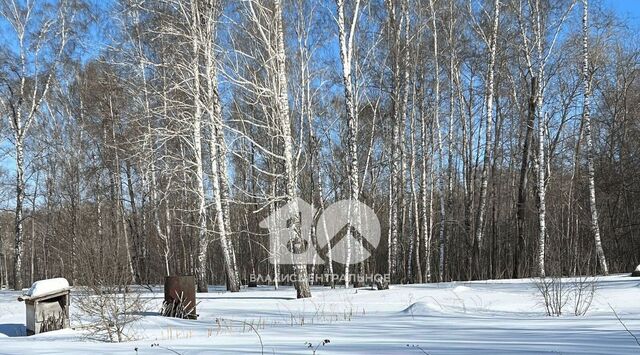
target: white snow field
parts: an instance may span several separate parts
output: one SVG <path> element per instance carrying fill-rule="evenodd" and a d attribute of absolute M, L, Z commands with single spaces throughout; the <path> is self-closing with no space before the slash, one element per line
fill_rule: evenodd
<path fill-rule="evenodd" d="M 88 339 L 80 329 L 69 329 L 24 337 L 24 304 L 15 300 L 20 293 L 12 291 L 0 291 L 0 354 L 262 354 L 314 354 L 305 343 L 317 344 L 327 338 L 331 342 L 318 348 L 317 354 L 467 354 L 471 353 L 502 354 L 542 353 L 623 354 L 640 353 L 640 346 L 611 311 L 613 307 L 631 333 L 640 337 L 640 279 L 618 275 L 599 278 L 598 288 L 590 311 L 583 317 L 573 316 L 571 306 L 567 306 L 565 315 L 558 317 L 546 317 L 535 285 L 528 279 L 393 286 L 388 290 L 312 288 L 313 299 L 296 300 L 293 288 L 282 288 L 277 291 L 265 286 L 232 294 L 213 286 L 208 294 L 198 294 L 198 321 L 166 318 L 157 315 L 163 295 L 161 289 L 144 295 L 150 302 L 152 312 L 146 312 L 135 325 L 138 340 L 122 343 L 106 343 Z M 244 321 L 256 327 L 263 344 L 262 348 L 258 337 Z M 72 319 L 77 310 L 72 308 Z"/>

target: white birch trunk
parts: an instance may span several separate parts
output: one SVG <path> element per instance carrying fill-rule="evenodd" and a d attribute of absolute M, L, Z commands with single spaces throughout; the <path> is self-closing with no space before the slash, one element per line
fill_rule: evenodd
<path fill-rule="evenodd" d="M 236 262 L 234 246 L 229 238 L 230 228 L 228 203 L 226 203 L 226 195 L 225 191 L 228 187 L 226 183 L 226 166 L 224 152 L 224 143 L 222 113 L 218 91 L 217 72 L 213 42 L 215 38 L 216 30 L 217 13 L 219 9 L 213 8 L 218 5 L 210 1 L 208 11 L 204 14 L 206 26 L 206 30 L 202 36 L 205 62 L 205 70 L 207 85 L 207 112 L 209 120 L 209 126 L 210 136 L 208 140 L 210 153 L 209 162 L 215 218 L 223 257 L 229 290 L 234 293 L 240 291 L 240 282 Z"/>
<path fill-rule="evenodd" d="M 344 0 L 336 0 L 336 4 L 338 13 L 337 21 L 338 25 L 340 49 L 340 56 L 342 64 L 342 69 L 344 92 L 348 130 L 348 147 L 350 164 L 349 169 L 350 199 L 356 202 L 359 198 L 359 173 L 357 143 L 357 135 L 358 125 L 354 98 L 352 78 L 353 40 L 358 16 L 360 1 L 356 0 L 354 13 L 351 24 L 351 28 L 347 38 L 346 28 L 345 27 Z M 348 288 L 350 280 L 349 273 L 352 248 L 351 245 L 352 233 L 349 227 L 346 237 L 347 251 L 345 270 L 345 287 Z M 348 212 L 348 224 L 351 225 L 352 218 L 359 218 L 359 211 L 356 203 L 353 212 L 350 205 Z"/>
<path fill-rule="evenodd" d="M 481 175 L 479 203 L 478 207 L 476 228 L 472 256 L 472 278 L 481 278 L 480 251 L 484 233 L 484 222 L 486 211 L 486 207 L 488 180 L 488 172 L 491 161 L 492 141 L 493 110 L 494 96 L 494 77 L 499 17 L 500 4 L 499 0 L 494 0 L 494 11 L 492 29 L 489 47 L 489 56 L 488 71 L 486 81 L 486 113 L 485 142 L 483 163 Z"/>
<path fill-rule="evenodd" d="M 453 32 L 454 22 L 453 0 L 449 0 L 449 40 L 450 44 L 449 77 L 449 116 L 447 142 L 447 147 L 448 157 L 447 161 L 448 165 L 447 184 L 447 206 L 450 211 L 453 211 L 453 190 L 454 168 L 453 154 L 454 148 L 453 136 L 454 128 L 454 102 L 454 71 L 456 54 L 455 53 L 455 41 Z M 445 281 L 444 262 L 441 281 Z M 446 249 L 443 253 L 443 261 L 446 257 Z"/>
<path fill-rule="evenodd" d="M 538 157 L 537 161 L 538 167 L 537 171 L 538 175 L 538 206 L 539 224 L 538 247 L 538 277 L 545 277 L 546 229 L 546 169 L 547 167 L 545 157 L 545 114 L 543 114 L 543 106 L 544 70 L 544 66 L 542 50 L 542 44 L 543 38 L 541 26 L 539 0 L 535 1 L 535 26 L 536 42 L 538 62 L 538 77 L 541 83 L 537 88 L 536 98 L 537 102 L 536 106 L 538 118 Z"/>
<path fill-rule="evenodd" d="M 15 234 L 14 257 L 14 289 L 20 291 L 23 287 L 22 267 L 23 247 L 23 202 L 25 197 L 24 168 L 24 161 L 23 138 L 16 134 L 15 136 L 14 134 L 16 155 L 16 197 L 15 220 Z M 16 123 L 16 127 L 21 127 L 19 119 Z"/>
<path fill-rule="evenodd" d="M 411 158 L 409 166 L 409 175 L 410 179 L 412 203 L 411 202 L 414 230 L 414 234 L 410 240 L 410 246 L 408 266 L 409 274 L 409 280 L 413 282 L 413 272 L 412 268 L 413 262 L 413 256 L 415 255 L 416 272 L 415 273 L 417 283 L 422 283 L 422 276 L 420 250 L 421 246 L 420 231 L 419 193 L 416 188 L 417 181 L 415 176 L 416 158 L 416 151 L 415 134 L 416 130 L 415 123 L 415 105 L 411 115 L 410 126 L 410 138 Z M 414 103 L 415 101 L 415 88 L 414 86 Z"/>
<path fill-rule="evenodd" d="M 433 120 L 436 126 L 435 127 L 437 134 L 437 149 L 439 158 L 438 165 L 439 170 L 437 175 L 438 177 L 438 192 L 440 217 L 438 233 L 439 235 L 439 267 L 438 271 L 439 281 L 442 281 L 444 277 L 444 264 L 446 238 L 445 233 L 446 214 L 445 203 L 444 168 L 443 162 L 444 158 L 442 137 L 439 113 L 440 99 L 440 79 L 439 62 L 438 41 L 436 19 L 436 12 L 434 7 L 433 0 L 429 0 L 429 6 L 431 11 L 433 47 L 435 84 L 434 115 Z"/>
<path fill-rule="evenodd" d="M 537 174 L 539 213 L 539 222 L 538 251 L 538 277 L 545 277 L 545 251 L 546 229 L 546 192 L 545 173 L 546 169 L 545 160 L 544 129 L 544 122 L 542 115 L 539 114 L 538 127 L 538 159 L 536 160 L 537 170 Z"/>
<path fill-rule="evenodd" d="M 200 23 L 200 15 L 197 2 L 196 0 L 191 0 L 191 27 L 192 63 L 193 83 L 191 88 L 194 108 L 193 117 L 191 124 L 193 159 L 192 163 L 195 169 L 195 189 L 197 212 L 198 243 L 196 275 L 198 292 L 208 292 L 207 277 L 207 253 L 209 241 L 207 231 L 206 206 L 204 183 L 204 173 L 202 157 L 202 135 L 201 131 L 202 119 L 202 111 L 200 80 L 199 56 L 202 46 L 198 34 Z"/>
<path fill-rule="evenodd" d="M 431 278 L 431 252 L 430 248 L 431 242 L 431 230 L 429 225 L 430 217 L 430 205 L 428 196 L 428 173 L 427 169 L 428 159 L 427 153 L 428 151 L 428 130 L 426 116 L 423 111 L 421 114 L 421 147 L 422 153 L 421 176 L 421 207 L 422 229 L 425 257 L 425 265 L 423 277 L 423 281 L 426 283 L 430 282 Z"/>
<path fill-rule="evenodd" d="M 284 141 L 283 158 L 284 156 L 284 168 L 286 203 L 291 203 L 293 210 L 298 212 L 297 203 L 297 183 L 296 172 L 294 167 L 293 140 L 291 129 L 291 124 L 289 113 L 287 89 L 286 58 L 284 42 L 284 35 L 282 5 L 281 0 L 274 0 L 275 29 L 274 30 L 276 50 L 275 54 L 276 70 L 276 98 L 276 107 L 279 129 Z M 297 298 L 306 298 L 311 296 L 306 266 L 299 253 L 300 250 L 295 250 L 302 245 L 300 223 L 299 217 L 294 218 L 294 229 L 297 235 L 293 243 L 294 247 L 294 253 L 296 258 L 294 268 L 296 279 L 295 283 L 297 294 Z M 297 212 L 293 215 L 298 216 Z"/>
<path fill-rule="evenodd" d="M 591 213 L 591 227 L 594 237 L 596 252 L 602 273 L 608 276 L 608 268 L 606 259 L 602 245 L 599 225 L 595 186 L 594 148 L 592 137 L 592 126 L 590 114 L 590 97 L 591 93 L 589 69 L 588 38 L 588 0 L 583 0 L 583 15 L 582 19 L 583 31 L 583 61 L 582 76 L 584 93 L 583 106 L 583 119 L 585 138 L 587 145 L 587 172 L 589 188 L 589 201 Z"/>
<path fill-rule="evenodd" d="M 50 9 L 50 13 L 59 17 L 34 20 L 33 4 L 19 2 L 14 0 L 4 5 L 13 10 L 0 13 L 8 23 L 12 24 L 6 32 L 10 38 L 10 33 L 15 34 L 15 40 L 19 57 L 19 62 L 15 64 L 18 69 L 18 87 L 6 102 L 3 97 L 0 101 L 5 107 L 12 107 L 8 121 L 13 134 L 16 163 L 16 200 L 14 224 L 14 289 L 19 290 L 23 288 L 22 264 L 23 252 L 23 207 L 25 196 L 24 170 L 25 166 L 24 151 L 24 143 L 30 127 L 48 92 L 58 64 L 68 41 L 68 33 L 67 20 L 63 14 L 55 8 Z M 49 64 L 44 60 L 41 52 L 44 42 L 53 39 L 60 39 L 58 46 L 48 58 Z M 49 21 L 56 21 L 60 26 L 58 31 L 53 35 Z M 52 65 L 44 75 L 39 72 L 48 64 Z M 62 2 L 57 6 L 67 6 Z M 40 28 L 31 28 L 38 25 Z"/>

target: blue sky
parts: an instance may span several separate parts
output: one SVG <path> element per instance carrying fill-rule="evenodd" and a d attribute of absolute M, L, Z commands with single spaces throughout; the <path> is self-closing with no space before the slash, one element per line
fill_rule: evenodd
<path fill-rule="evenodd" d="M 611 8 L 624 18 L 628 18 L 630 20 L 630 25 L 637 27 L 640 23 L 640 0 L 602 0 L 602 6 L 606 8 Z"/>

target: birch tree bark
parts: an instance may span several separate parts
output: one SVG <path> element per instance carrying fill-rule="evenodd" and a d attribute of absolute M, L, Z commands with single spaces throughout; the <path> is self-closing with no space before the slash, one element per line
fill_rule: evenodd
<path fill-rule="evenodd" d="M 202 126 L 203 114 L 200 79 L 200 61 L 199 59 L 202 48 L 201 40 L 198 35 L 202 20 L 197 0 L 191 0 L 190 5 L 190 29 L 192 57 L 192 80 L 191 92 L 193 103 L 193 112 L 191 126 L 192 138 L 191 142 L 193 153 L 193 159 L 192 163 L 194 170 L 197 217 L 196 225 L 198 229 L 197 267 L 196 271 L 197 286 L 198 292 L 208 292 L 207 275 L 207 253 L 209 242 L 209 237 L 207 232 L 206 201 L 204 185 L 204 174 L 202 152 Z"/>
<path fill-rule="evenodd" d="M 200 31 L 204 45 L 203 52 L 205 64 L 205 71 L 207 86 L 206 108 L 209 119 L 209 132 L 210 136 L 208 140 L 210 154 L 209 161 L 211 176 L 211 183 L 213 191 L 214 212 L 218 230 L 219 239 L 224 261 L 228 285 L 228 289 L 232 292 L 238 292 L 240 288 L 240 281 L 237 268 L 234 245 L 229 238 L 230 228 L 229 208 L 225 192 L 228 188 L 226 181 L 227 173 L 224 152 L 224 141 L 222 113 L 218 89 L 217 72 L 214 45 L 217 30 L 216 25 L 220 11 L 220 3 L 215 0 L 207 0 L 203 21 L 205 31 Z"/>
<path fill-rule="evenodd" d="M 401 149 L 400 144 L 400 122 L 401 118 L 400 109 L 400 92 L 401 88 L 400 73 L 400 24 L 398 24 L 395 5 L 391 1 L 387 1 L 387 9 L 393 34 L 393 40 L 392 45 L 395 52 L 394 67 L 393 75 L 394 79 L 394 89 L 392 95 L 393 109 L 392 107 L 393 120 L 392 137 L 390 182 L 389 191 L 389 201 L 390 207 L 389 219 L 388 254 L 388 272 L 393 283 L 398 281 L 397 269 L 398 267 L 398 214 L 399 178 Z"/>
<path fill-rule="evenodd" d="M 547 167 L 545 159 L 545 116 L 543 113 L 543 92 L 544 84 L 539 85 L 536 92 L 538 123 L 538 157 L 537 161 L 538 206 L 539 231 L 538 240 L 538 277 L 545 277 L 545 253 L 547 232 L 546 227 L 546 171 Z M 534 29 L 537 54 L 538 70 L 537 76 L 544 83 L 544 60 L 542 52 L 542 47 L 543 35 L 541 25 L 540 1 L 536 0 L 534 4 L 535 18 Z"/>
<path fill-rule="evenodd" d="M 438 276 L 441 283 L 444 278 L 445 254 L 445 246 L 446 242 L 445 229 L 446 218 L 444 176 L 444 158 L 442 136 L 439 113 L 440 111 L 440 78 L 439 67 L 438 32 L 436 18 L 437 14 L 435 9 L 433 0 L 429 0 L 429 6 L 431 14 L 431 19 L 433 46 L 434 74 L 435 81 L 434 96 L 433 120 L 437 136 L 437 151 L 439 159 L 438 164 L 439 171 L 437 175 L 438 183 L 438 188 L 439 208 L 440 218 L 438 230 L 439 240 L 439 261 Z"/>
<path fill-rule="evenodd" d="M 538 126 L 538 158 L 536 163 L 537 167 L 538 200 L 539 208 L 539 225 L 538 248 L 538 268 L 537 272 L 539 277 L 545 277 L 545 252 L 546 230 L 546 188 L 545 173 L 546 169 L 545 160 L 545 136 L 544 121 L 543 117 L 539 113 Z"/>
<path fill-rule="evenodd" d="M 449 0 L 449 26 L 448 30 L 449 44 L 449 116 L 447 140 L 447 151 L 448 155 L 447 164 L 447 207 L 453 214 L 454 192 L 454 171 L 455 167 L 454 156 L 454 133 L 455 129 L 454 125 L 455 103 L 455 82 L 454 78 L 456 69 L 457 55 L 456 42 L 454 32 L 455 23 L 454 10 L 454 0 Z M 446 270 L 444 270 L 446 263 L 445 257 L 443 257 L 443 269 L 441 281 L 444 281 L 447 276 Z M 446 257 L 446 249 L 443 253 Z"/>
<path fill-rule="evenodd" d="M 480 254 L 481 246 L 484 234 L 484 222 L 486 211 L 486 205 L 488 181 L 488 172 L 490 167 L 492 148 L 493 102 L 494 104 L 494 77 L 499 19 L 500 11 L 500 0 L 495 0 L 491 34 L 488 45 L 489 47 L 489 57 L 486 81 L 486 104 L 485 141 L 483 162 L 481 176 L 479 198 L 476 227 L 472 253 L 472 257 L 473 279 L 482 278 Z"/>
<path fill-rule="evenodd" d="M 358 201 L 359 197 L 359 175 L 357 141 L 358 125 L 356 107 L 354 98 L 352 78 L 353 43 L 354 37 L 360 5 L 360 1 L 356 0 L 354 5 L 355 7 L 353 15 L 351 19 L 351 25 L 348 34 L 345 25 L 345 13 L 344 0 L 336 0 L 336 4 L 338 13 L 337 19 L 340 49 L 340 56 L 342 64 L 342 71 L 347 122 L 348 128 L 348 147 L 350 163 L 349 170 L 350 200 Z M 351 256 L 351 248 L 352 232 L 349 227 L 346 234 L 347 254 L 345 268 L 345 287 L 348 287 L 350 282 L 349 271 Z M 354 204 L 356 208 L 352 211 L 351 206 L 348 212 L 348 223 L 351 225 L 352 218 L 359 218 L 358 204 Z"/>
<path fill-rule="evenodd" d="M 608 267 L 602 244 L 599 225 L 595 186 L 595 170 L 594 163 L 595 155 L 592 136 L 591 107 L 590 109 L 591 91 L 589 65 L 589 52 L 588 37 L 589 33 L 588 12 L 588 0 L 582 0 L 583 8 L 582 25 L 583 65 L 582 71 L 583 91 L 583 109 L 582 118 L 584 126 L 584 134 L 587 145 L 586 149 L 587 153 L 587 173 L 589 189 L 589 202 L 591 213 L 591 230 L 594 236 L 596 254 L 600 265 L 601 271 L 604 275 L 608 275 Z"/>
<path fill-rule="evenodd" d="M 413 256 L 415 253 L 415 263 L 416 267 L 415 278 L 416 283 L 423 283 L 423 276 L 421 266 L 421 255 L 420 250 L 422 246 L 421 243 L 420 213 L 420 195 L 418 190 L 416 187 L 417 183 L 415 170 L 416 166 L 416 159 L 417 155 L 416 144 L 416 106 L 415 104 L 411 114 L 410 123 L 410 146 L 411 158 L 409 166 L 409 176 L 412 204 L 411 214 L 413 218 L 414 230 L 414 234 L 411 238 L 408 265 L 410 271 L 408 277 L 410 282 L 414 282 L 413 276 L 412 263 Z M 416 99 L 416 90 L 414 86 L 414 103 Z"/>
<path fill-rule="evenodd" d="M 427 283 L 431 281 L 431 226 L 430 228 L 431 215 L 430 211 L 431 207 L 431 196 L 428 187 L 428 169 L 429 161 L 429 146 L 428 125 L 424 106 L 421 112 L 421 147 L 422 153 L 421 176 L 421 203 L 422 239 L 424 246 L 425 256 L 424 254 L 425 264 L 423 272 L 423 281 Z"/>
<path fill-rule="evenodd" d="M 283 150 L 286 203 L 289 203 L 294 211 L 298 211 L 297 204 L 298 191 L 297 190 L 297 180 L 296 171 L 294 167 L 294 161 L 293 146 L 294 142 L 291 130 L 291 124 L 289 112 L 287 89 L 286 56 L 285 51 L 282 6 L 281 0 L 274 0 L 274 13 L 275 17 L 274 22 L 275 47 L 276 77 L 276 105 L 275 109 L 278 120 L 279 128 L 284 144 Z M 295 286 L 297 293 L 297 298 L 304 298 L 311 297 L 306 265 L 302 259 L 301 255 L 303 244 L 301 233 L 299 214 L 296 212 L 293 219 L 293 226 L 296 236 L 292 243 L 295 256 L 294 272 L 296 277 Z"/>
<path fill-rule="evenodd" d="M 408 95 L 409 63 L 408 37 L 409 25 L 408 6 L 407 1 L 400 1 L 399 7 L 394 1 L 386 0 L 386 5 L 389 16 L 389 22 L 391 30 L 391 49 L 393 57 L 393 72 L 392 113 L 392 137 L 390 180 L 389 192 L 390 196 L 388 270 L 392 282 L 400 281 L 399 266 L 399 241 L 398 237 L 403 208 L 401 197 L 403 190 L 404 176 L 404 125 Z M 404 28 L 404 42 L 400 39 Z"/>

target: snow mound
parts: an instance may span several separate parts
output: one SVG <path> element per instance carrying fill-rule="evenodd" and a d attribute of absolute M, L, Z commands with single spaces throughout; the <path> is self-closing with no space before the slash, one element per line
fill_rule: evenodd
<path fill-rule="evenodd" d="M 639 264 L 633 272 L 631 276 L 637 277 L 640 276 L 640 266 Z"/>
<path fill-rule="evenodd" d="M 466 292 L 471 290 L 471 288 L 466 286 L 458 286 L 453 289 L 453 292 L 457 293 L 462 292 Z"/>
<path fill-rule="evenodd" d="M 64 278 L 55 278 L 49 279 L 41 280 L 34 282 L 30 289 L 26 292 L 26 296 L 35 297 L 65 289 L 69 287 L 69 282 Z"/>
<path fill-rule="evenodd" d="M 422 316 L 431 315 L 435 313 L 441 313 L 442 310 L 441 307 L 435 304 L 422 302 L 415 302 L 408 307 L 403 310 L 402 313 L 409 314 L 413 316 Z"/>

